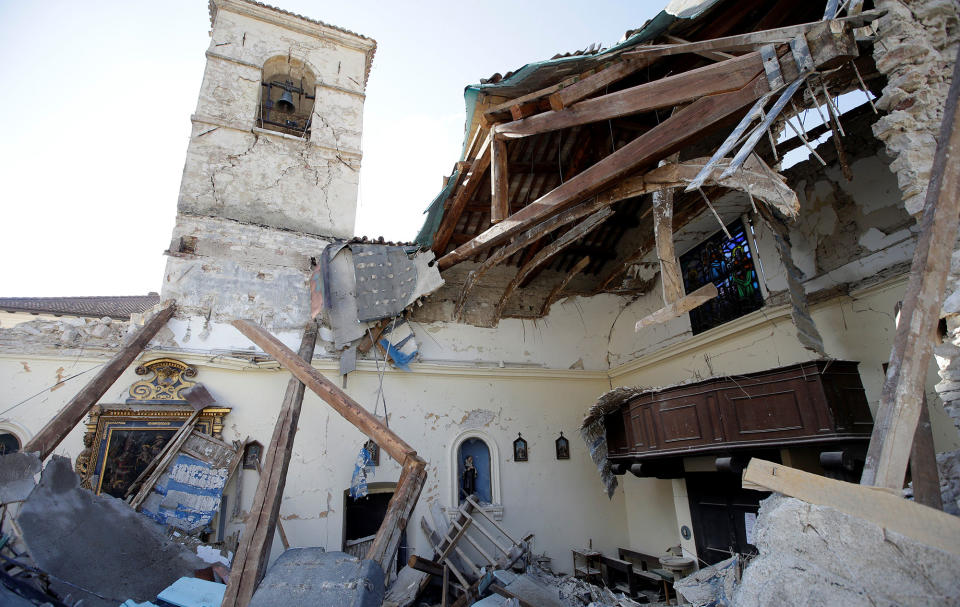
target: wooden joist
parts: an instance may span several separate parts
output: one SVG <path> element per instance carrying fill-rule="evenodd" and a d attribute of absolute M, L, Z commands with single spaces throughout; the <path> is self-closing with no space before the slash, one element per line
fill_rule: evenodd
<path fill-rule="evenodd" d="M 103 366 L 89 382 L 31 439 L 21 448 L 22 452 L 38 452 L 41 459 L 46 459 L 107 391 L 136 357 L 142 352 L 149 342 L 174 314 L 175 303 L 169 302 L 151 318 L 115 356 Z"/>
<path fill-rule="evenodd" d="M 621 60 L 603 69 L 592 75 L 559 89 L 548 97 L 551 110 L 559 111 L 577 102 L 582 100 L 616 82 L 625 78 L 650 65 L 651 61 L 644 58 L 633 58 L 625 60 Z"/>
<path fill-rule="evenodd" d="M 635 326 L 636 331 L 655 324 L 661 324 L 679 316 L 717 297 L 718 291 L 713 283 L 709 283 L 695 291 L 671 303 L 638 321 Z"/>
<path fill-rule="evenodd" d="M 785 42 L 797 36 L 822 26 L 824 22 L 819 21 L 766 30 L 758 31 L 701 41 L 670 45 L 641 47 L 636 50 L 624 52 L 624 56 L 639 56 L 651 60 L 665 56 L 688 53 L 702 54 L 706 52 L 727 51 L 738 52 L 754 50 L 765 44 Z M 841 18 L 834 21 L 842 22 L 851 28 L 860 27 L 882 16 L 886 11 L 866 11 L 855 16 Z"/>
<path fill-rule="evenodd" d="M 543 113 L 493 127 L 493 132 L 498 136 L 513 138 L 524 137 L 589 123 L 607 120 L 656 109 L 675 106 L 704 96 L 738 90 L 762 73 L 764 68 L 759 53 L 750 54 L 706 66 L 598 97 L 581 101 L 565 109 Z"/>
<path fill-rule="evenodd" d="M 960 129 L 960 112 L 957 107 L 960 96 L 960 61 L 954 65 L 953 79 L 947 97 L 920 225 L 921 233 L 916 246 L 905 298 L 883 389 L 876 416 L 861 483 L 899 490 L 902 486 L 923 401 L 924 387 L 935 339 L 950 263 L 948 251 L 952 251 L 960 221 Z"/>
<path fill-rule="evenodd" d="M 585 256 L 573 266 L 569 272 L 565 276 L 551 291 L 541 308 L 539 316 L 546 316 L 552 305 L 560 296 L 564 289 L 574 277 L 586 268 L 589 264 L 591 260 L 589 256 Z"/>
<path fill-rule="evenodd" d="M 773 491 L 814 504 L 831 507 L 844 513 L 870 522 L 951 554 L 960 556 L 960 518 L 902 498 L 898 493 L 882 488 L 854 484 L 828 478 L 753 457 L 743 475 L 743 488 L 764 491 Z"/>
<path fill-rule="evenodd" d="M 493 320 L 495 325 L 502 316 L 506 303 L 519 285 L 529 274 L 546 262 L 559 252 L 600 225 L 614 213 L 607 207 L 598 211 L 566 232 L 553 242 L 545 246 L 526 264 L 520 269 L 505 289 L 495 309 Z"/>
<path fill-rule="evenodd" d="M 388 504 L 387 511 L 372 544 L 364 558 L 376 561 L 386 571 L 397 551 L 402 534 L 407 525 L 410 516 L 425 483 L 427 474 L 425 461 L 414 455 L 405 462 L 393 496 Z"/>
<path fill-rule="evenodd" d="M 491 195 L 490 222 L 495 225 L 510 215 L 508 157 L 506 142 L 502 139 L 494 136 L 491 146 Z"/>
<path fill-rule="evenodd" d="M 481 147 L 475 160 L 472 161 L 471 167 L 459 188 L 453 196 L 453 200 L 450 206 L 443 215 L 441 223 L 434 238 L 432 249 L 439 255 L 443 253 L 448 245 L 457 223 L 467 204 L 476 192 L 490 164 L 492 135 L 488 134 Z"/>
<path fill-rule="evenodd" d="M 275 427 L 269 444 L 264 455 L 266 467 L 259 476 L 256 492 L 239 541 L 222 605 L 227 606 L 245 607 L 250 601 L 266 570 L 274 537 L 298 423 L 304 394 L 304 384 L 294 377 L 288 383 Z M 312 360 L 319 327 L 312 321 L 305 329 L 298 354 L 292 354 L 305 364 Z"/>
<path fill-rule="evenodd" d="M 507 219 L 488 229 L 469 242 L 440 258 L 437 265 L 443 270 L 494 246 L 546 219 L 607 188 L 628 174 L 650 166 L 745 110 L 764 94 L 771 91 L 765 74 L 757 77 L 741 89 L 731 92 L 701 97 L 663 122 L 515 213 Z M 857 47 L 850 32 L 833 33 L 826 22 L 808 32 L 808 44 L 816 67 L 848 61 L 857 55 Z M 780 62 L 785 80 L 796 76 L 798 72 L 791 60 Z"/>

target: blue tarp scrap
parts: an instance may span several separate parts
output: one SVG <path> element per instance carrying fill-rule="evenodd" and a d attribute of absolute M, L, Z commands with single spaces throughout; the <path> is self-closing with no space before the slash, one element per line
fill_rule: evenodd
<path fill-rule="evenodd" d="M 173 526 L 189 533 L 202 528 L 209 524 L 218 511 L 227 479 L 227 469 L 212 468 L 208 463 L 181 453 L 176 458 L 168 473 L 163 475 L 144 504 L 141 511 L 161 524 Z"/>

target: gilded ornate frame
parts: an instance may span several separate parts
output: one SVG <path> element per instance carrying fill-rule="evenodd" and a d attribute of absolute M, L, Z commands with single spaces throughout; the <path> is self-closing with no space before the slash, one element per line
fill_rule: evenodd
<path fill-rule="evenodd" d="M 101 404 L 93 407 L 86 424 L 86 432 L 83 440 L 85 448 L 75 461 L 75 470 L 81 478 L 81 485 L 99 494 L 102 489 L 101 484 L 106 457 L 115 434 L 121 431 L 152 431 L 169 429 L 171 436 L 195 411 L 182 396 L 181 392 L 196 383 L 188 380 L 196 376 L 196 369 L 180 361 L 168 358 L 162 358 L 144 363 L 137 368 L 136 373 L 148 377 L 135 383 L 129 389 L 130 398 L 123 404 Z M 206 407 L 198 418 L 196 427 L 202 432 L 221 439 L 224 416 L 232 410 L 228 407 Z"/>

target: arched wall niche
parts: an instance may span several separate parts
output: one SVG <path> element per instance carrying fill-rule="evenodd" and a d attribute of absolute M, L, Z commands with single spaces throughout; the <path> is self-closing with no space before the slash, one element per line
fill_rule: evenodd
<path fill-rule="evenodd" d="M 302 138 L 309 138 L 317 85 L 315 73 L 302 61 L 287 55 L 268 58 L 263 65 L 257 121 L 258 127 Z"/>
<path fill-rule="evenodd" d="M 463 467 L 462 460 L 464 456 L 463 447 L 467 447 L 467 455 L 471 452 L 476 453 L 476 441 L 481 441 L 486 447 L 489 453 L 489 484 L 490 504 L 483 504 L 483 510 L 498 520 L 502 519 L 503 511 L 501 491 L 500 468 L 500 457 L 499 448 L 495 440 L 487 433 L 478 429 L 469 429 L 458 434 L 449 444 L 448 456 L 447 460 L 449 471 L 449 488 L 446 512 L 452 518 L 460 506 L 460 473 Z"/>

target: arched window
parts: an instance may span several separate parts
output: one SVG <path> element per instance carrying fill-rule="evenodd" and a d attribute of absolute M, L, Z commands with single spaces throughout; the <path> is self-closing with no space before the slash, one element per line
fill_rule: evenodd
<path fill-rule="evenodd" d="M 467 468 L 467 458 L 470 458 L 475 471 L 468 476 L 472 477 L 475 500 L 480 502 L 486 512 L 499 521 L 502 517 L 499 465 L 499 451 L 496 442 L 482 430 L 470 429 L 461 433 L 451 441 L 449 455 L 450 484 L 448 512 L 455 511 L 466 497 L 464 490 L 464 474 Z"/>
<path fill-rule="evenodd" d="M 304 63 L 290 57 L 283 56 L 269 59 L 264 65 L 257 125 L 262 128 L 304 138 L 309 137 L 316 89 L 316 78 Z"/>

